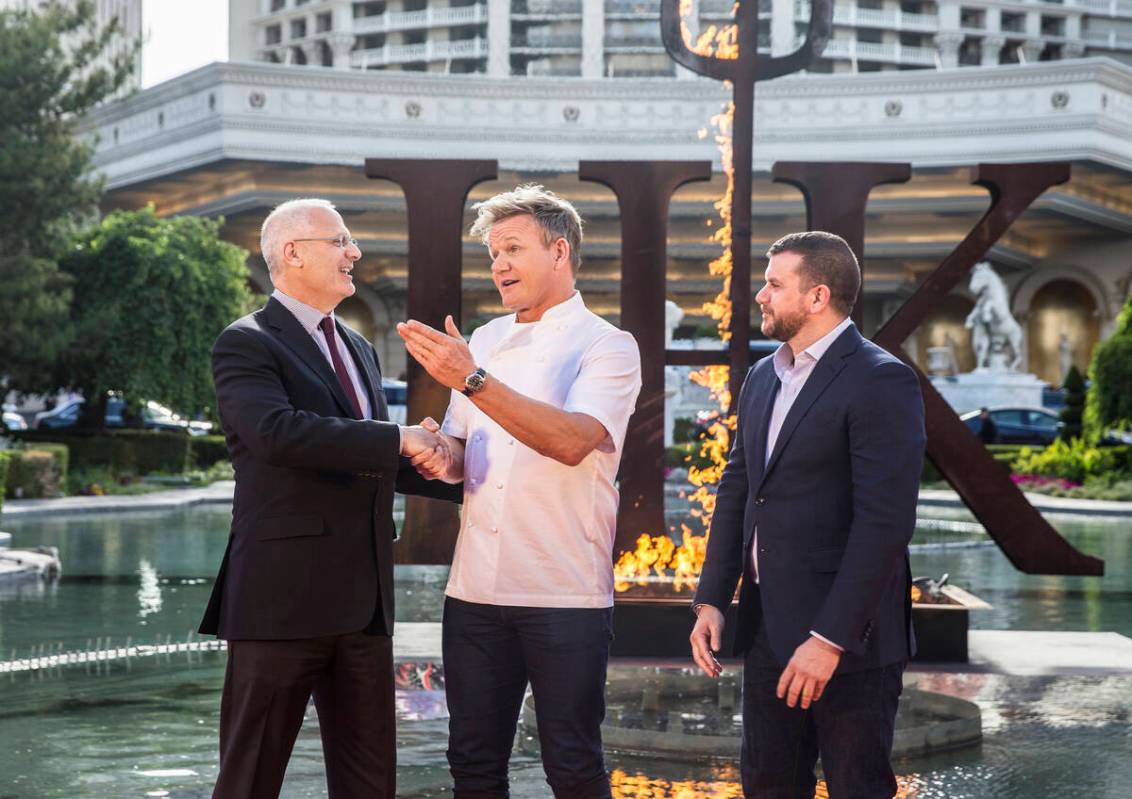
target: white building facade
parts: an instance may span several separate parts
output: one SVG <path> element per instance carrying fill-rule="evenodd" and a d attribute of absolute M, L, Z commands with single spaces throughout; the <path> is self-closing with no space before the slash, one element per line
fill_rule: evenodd
<path fill-rule="evenodd" d="M 659 31 L 659 0 L 230 0 L 230 60 L 363 69 L 486 74 L 492 76 L 654 77 L 686 76 L 664 53 Z M 866 72 L 1026 63 L 1101 55 L 1132 63 L 1132 0 L 839 0 L 835 5 L 833 38 L 814 72 Z M 760 47 L 776 55 L 795 49 L 809 19 L 808 0 L 760 0 Z M 733 0 L 692 0 L 688 23 L 693 33 L 726 24 L 732 14 Z"/>
<path fill-rule="evenodd" d="M 142 10 L 143 0 L 95 0 L 96 20 L 99 27 L 104 27 L 116 18 L 119 27 L 120 35 L 116 37 L 107 51 L 100 58 L 101 65 L 108 65 L 134 47 L 135 43 L 140 42 L 143 34 Z M 141 58 L 140 47 L 135 57 L 134 71 L 126 85 L 120 90 L 119 95 L 124 96 L 141 87 Z M 0 0 L 0 10 L 30 10 L 40 8 L 46 0 Z"/>

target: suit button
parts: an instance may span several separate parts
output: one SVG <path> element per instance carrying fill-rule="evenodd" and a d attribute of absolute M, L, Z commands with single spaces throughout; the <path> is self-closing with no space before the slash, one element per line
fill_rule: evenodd
<path fill-rule="evenodd" d="M 755 505 L 760 506 L 765 505 L 766 501 L 766 497 L 758 497 L 755 501 Z"/>

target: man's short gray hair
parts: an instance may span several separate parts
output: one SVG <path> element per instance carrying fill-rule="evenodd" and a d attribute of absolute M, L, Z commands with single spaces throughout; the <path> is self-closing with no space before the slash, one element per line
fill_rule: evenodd
<path fill-rule="evenodd" d="M 561 237 L 569 244 L 572 273 L 576 273 L 581 264 L 582 220 L 573 205 L 540 185 L 524 184 L 511 191 L 498 194 L 472 206 L 478 215 L 470 230 L 472 236 L 479 237 L 484 244 L 488 244 L 491 228 L 496 223 L 515 216 L 528 215 L 534 219 L 542 231 L 544 244 L 549 248 Z"/>
<path fill-rule="evenodd" d="M 261 252 L 273 280 L 282 266 L 281 260 L 283 243 L 293 234 L 294 225 L 305 223 L 313 210 L 320 209 L 337 213 L 335 206 L 327 200 L 315 198 L 301 198 L 284 202 L 274 208 L 265 219 L 261 228 L 260 242 Z"/>

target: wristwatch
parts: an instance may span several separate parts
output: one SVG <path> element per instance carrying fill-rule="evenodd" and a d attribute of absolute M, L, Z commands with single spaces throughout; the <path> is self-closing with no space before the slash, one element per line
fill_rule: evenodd
<path fill-rule="evenodd" d="M 463 395 L 470 396 L 478 392 L 483 389 L 486 383 L 486 371 L 482 368 L 478 368 L 473 372 L 464 378 L 464 383 L 465 387 L 463 390 Z"/>

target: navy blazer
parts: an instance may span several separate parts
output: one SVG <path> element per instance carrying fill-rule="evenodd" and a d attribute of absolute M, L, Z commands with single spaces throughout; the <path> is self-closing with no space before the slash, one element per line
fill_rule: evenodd
<path fill-rule="evenodd" d="M 337 330 L 358 367 L 376 421 L 358 421 L 330 363 L 292 313 L 272 297 L 263 309 L 238 320 L 223 331 L 213 347 L 212 364 L 220 418 L 235 472 L 236 483 L 230 539 L 199 632 L 227 639 L 299 639 L 357 632 L 392 635 L 394 617 L 392 504 L 394 490 L 460 501 L 463 486 L 424 481 L 400 453 L 398 425 L 389 422 L 376 352 L 363 337 L 338 321 Z"/>
<path fill-rule="evenodd" d="M 907 546 L 913 533 L 925 442 L 923 402 L 916 372 L 849 326 L 817 363 L 786 417 L 769 461 L 764 461 L 769 421 L 779 382 L 770 356 L 751 368 L 740 391 L 736 437 L 718 491 L 704 566 L 694 601 L 727 609 L 741 576 L 750 576 L 751 548 L 757 526 L 759 585 L 743 580 L 735 636 L 736 655 L 749 648 L 761 618 L 765 622 L 772 650 L 783 666 L 813 631 L 844 648 L 839 674 L 908 660 L 914 653 Z"/>

